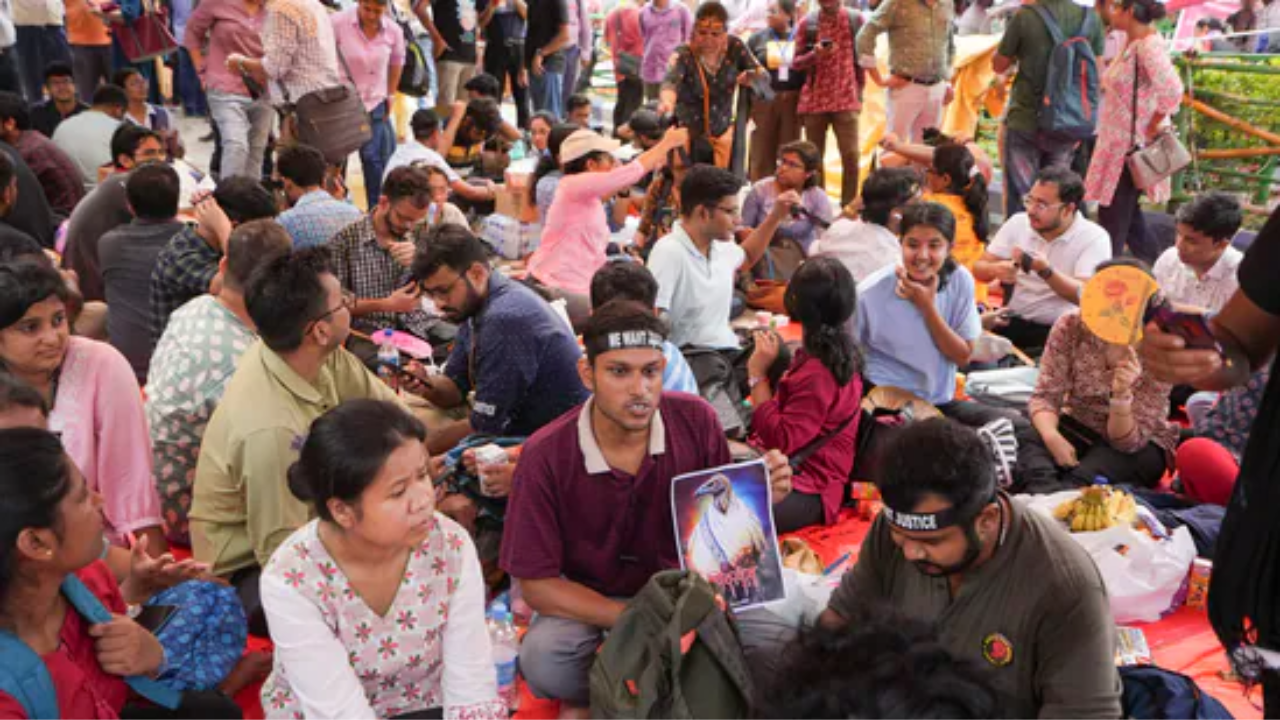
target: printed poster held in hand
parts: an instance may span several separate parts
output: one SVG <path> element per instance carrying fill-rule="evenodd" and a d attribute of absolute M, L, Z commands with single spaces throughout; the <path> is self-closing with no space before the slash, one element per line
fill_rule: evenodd
<path fill-rule="evenodd" d="M 682 569 L 697 572 L 715 587 L 732 609 L 740 610 L 785 600 L 786 594 L 769 492 L 768 471 L 762 459 L 677 476 L 672 483 L 672 508 L 676 539 Z"/>

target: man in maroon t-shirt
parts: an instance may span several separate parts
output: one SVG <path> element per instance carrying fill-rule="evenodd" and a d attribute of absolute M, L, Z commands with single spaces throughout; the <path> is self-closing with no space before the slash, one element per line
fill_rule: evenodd
<path fill-rule="evenodd" d="M 664 323 L 638 304 L 615 301 L 596 310 L 583 337 L 587 355 L 579 364 L 583 382 L 595 395 L 578 410 L 571 411 L 540 430 L 527 443 L 515 472 L 499 565 L 520 582 L 527 602 L 538 615 L 521 645 L 521 672 L 536 696 L 562 700 L 562 716 L 585 713 L 589 700 L 587 675 L 604 631 L 613 626 L 627 604 L 655 572 L 679 567 L 670 503 L 670 481 L 679 475 L 730 463 L 730 452 L 714 409 L 696 395 L 662 392 Z M 784 455 L 772 450 L 765 457 L 770 473 L 771 499 L 775 504 L 791 491 L 791 470 Z"/>

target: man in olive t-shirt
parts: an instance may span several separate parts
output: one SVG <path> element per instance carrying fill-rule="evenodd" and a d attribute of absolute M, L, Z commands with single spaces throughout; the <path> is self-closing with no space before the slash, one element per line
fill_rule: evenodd
<path fill-rule="evenodd" d="M 1025 508 L 997 490 L 994 460 L 980 433 L 943 418 L 912 424 L 887 450 L 880 487 L 885 506 L 863 544 L 857 564 L 844 577 L 818 622 L 833 629 L 844 625 L 863 604 L 888 604 L 913 617 L 937 624 L 942 645 L 955 656 L 986 668 L 1007 717 L 1120 718 L 1121 683 L 1114 664 L 1115 630 L 1103 581 L 1090 556 L 1052 519 Z"/>
<path fill-rule="evenodd" d="M 1038 110 L 1043 102 L 1054 43 L 1045 22 L 1035 9 L 1028 5 L 1019 9 L 1010 20 L 993 59 L 993 69 L 1001 75 L 1016 63 L 1017 73 L 1012 88 L 1006 120 L 1006 133 L 1003 151 L 1005 218 L 1023 211 L 1022 197 L 1029 191 L 1038 170 L 1055 165 L 1070 166 L 1078 141 L 1072 138 L 1060 137 L 1038 130 Z M 1072 0 L 1038 0 L 1034 3 L 1054 17 L 1065 39 L 1081 33 L 1087 16 L 1094 15 L 1087 37 L 1095 55 L 1100 59 L 1105 49 L 1104 25 L 1093 10 L 1079 6 Z"/>

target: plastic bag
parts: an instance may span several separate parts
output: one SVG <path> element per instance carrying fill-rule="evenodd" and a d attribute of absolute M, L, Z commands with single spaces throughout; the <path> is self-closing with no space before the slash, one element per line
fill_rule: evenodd
<path fill-rule="evenodd" d="M 1196 556 L 1195 544 L 1189 531 L 1184 527 L 1175 529 L 1167 540 L 1156 540 L 1144 532 L 1125 526 L 1116 526 L 1099 532 L 1070 533 L 1072 538 L 1082 546 L 1094 560 L 1106 584 L 1113 617 L 1116 623 L 1154 622 L 1171 608 Z M 1030 499 L 1027 506 L 1050 517 L 1058 505 L 1079 495 L 1079 491 L 1067 491 Z"/>

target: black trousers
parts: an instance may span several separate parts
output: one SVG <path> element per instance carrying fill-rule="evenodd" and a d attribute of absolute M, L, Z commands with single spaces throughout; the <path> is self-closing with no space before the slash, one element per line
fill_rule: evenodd
<path fill-rule="evenodd" d="M 530 114 L 528 89 L 520 85 L 518 81 L 522 65 L 523 52 L 519 47 L 508 45 L 504 39 L 486 44 L 483 62 L 484 72 L 497 78 L 500 84 L 509 79 L 516 108 L 519 128 L 528 129 Z"/>
<path fill-rule="evenodd" d="M 1047 341 L 1052 326 L 1038 323 L 1018 317 L 1010 317 L 1007 326 L 995 329 L 993 332 L 1008 339 L 1019 349 L 1031 355 L 1039 355 Z"/>
<path fill-rule="evenodd" d="M 1111 484 L 1147 488 L 1158 486 L 1166 467 L 1166 453 L 1162 448 L 1150 442 L 1136 453 L 1126 453 L 1116 449 L 1102 439 L 1092 442 L 1083 439 L 1083 435 L 1096 434 L 1089 431 L 1082 433 L 1070 432 L 1070 425 L 1080 425 L 1069 416 L 1059 416 L 1062 433 L 1075 447 L 1079 464 L 1073 468 L 1061 468 L 1057 466 L 1038 432 L 1029 424 L 1015 428 L 1019 449 L 1019 468 L 1017 490 L 1025 493 L 1044 494 L 1093 484 L 1096 478 L 1103 477 Z"/>
<path fill-rule="evenodd" d="M 254 566 L 237 571 L 230 576 L 229 581 L 236 590 L 248 622 L 248 629 L 250 634 L 261 637 L 270 637 L 268 624 L 261 601 L 259 584 L 261 573 L 261 567 Z"/>
<path fill-rule="evenodd" d="M 787 533 L 796 531 L 806 527 L 824 524 L 825 514 L 821 496 L 794 490 L 773 507 L 774 519 L 777 533 Z"/>
<path fill-rule="evenodd" d="M 1147 237 L 1146 222 L 1139 203 L 1142 192 L 1134 185 L 1127 166 L 1123 171 L 1110 205 L 1098 205 L 1098 222 L 1110 235 L 1114 257 L 1120 257 L 1127 244 L 1131 255 L 1152 265 L 1159 255 L 1158 249 L 1152 246 Z"/>
<path fill-rule="evenodd" d="M 152 705 L 139 703 L 126 705 L 119 716 L 126 720 L 133 720 L 207 718 L 222 720 L 238 720 L 243 717 L 243 711 L 232 699 L 218 691 L 184 691 L 179 708 L 172 710 Z"/>
<path fill-rule="evenodd" d="M 613 130 L 616 135 L 619 127 L 628 122 L 636 110 L 642 105 L 644 96 L 644 84 L 637 78 L 625 78 L 617 81 L 617 99 L 613 113 Z"/>

